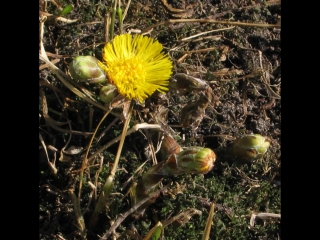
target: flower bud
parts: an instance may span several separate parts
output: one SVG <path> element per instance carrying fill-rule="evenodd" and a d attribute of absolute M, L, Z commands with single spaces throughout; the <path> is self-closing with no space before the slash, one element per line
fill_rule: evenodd
<path fill-rule="evenodd" d="M 251 135 L 247 135 L 242 137 L 234 142 L 233 149 L 233 154 L 237 157 L 241 159 L 249 162 L 253 160 L 263 156 L 268 149 L 270 145 L 270 142 L 264 137 L 259 134 L 255 134 Z"/>
<path fill-rule="evenodd" d="M 117 90 L 115 86 L 113 85 L 109 84 L 105 86 L 103 86 L 100 90 L 100 94 L 99 94 L 101 101 L 108 104 L 112 102 L 112 101 L 117 95 Z"/>
<path fill-rule="evenodd" d="M 130 194 L 132 205 L 134 205 L 143 199 L 149 196 L 150 193 L 154 192 L 155 188 L 163 179 L 172 175 L 177 175 L 185 173 L 198 174 L 206 174 L 213 168 L 216 157 L 215 153 L 211 149 L 207 148 L 195 147 L 190 147 L 177 154 L 171 154 L 169 158 L 165 161 L 161 162 L 156 165 L 152 166 L 143 176 L 139 181 L 130 188 Z M 136 218 L 140 217 L 144 212 L 146 207 L 147 207 L 157 198 L 155 197 L 149 200 L 136 210 L 133 216 Z"/>
<path fill-rule="evenodd" d="M 190 147 L 176 155 L 177 161 L 177 166 L 179 170 L 188 173 L 194 173 L 198 174 L 200 173 L 205 174 L 209 172 L 213 167 L 216 159 L 216 155 L 212 149 L 208 148 L 194 147 Z"/>
<path fill-rule="evenodd" d="M 102 83 L 106 82 L 106 76 L 103 69 L 102 70 L 98 64 L 99 60 L 92 56 L 78 56 L 70 63 L 69 67 L 70 73 L 73 79 L 90 83 Z"/>

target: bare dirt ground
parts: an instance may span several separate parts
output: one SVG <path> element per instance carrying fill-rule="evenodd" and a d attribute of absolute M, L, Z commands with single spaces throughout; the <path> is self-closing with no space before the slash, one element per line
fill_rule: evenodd
<path fill-rule="evenodd" d="M 147 100 L 145 106 L 136 106 L 133 115 L 134 122 L 155 123 L 154 116 L 161 106 L 168 110 L 162 122 L 182 147 L 193 146 L 208 147 L 215 151 L 217 158 L 214 169 L 206 175 L 183 175 L 164 180 L 163 185 L 171 183 L 168 191 L 161 194 L 139 220 L 128 216 L 113 233 L 113 239 L 143 239 L 153 226 L 159 221 L 163 222 L 188 209 L 195 209 L 186 222 L 177 220 L 163 229 L 161 239 L 201 239 L 209 212 L 210 204 L 215 203 L 215 211 L 209 239 L 280 239 L 281 231 L 280 218 L 274 217 L 251 219 L 252 214 L 265 213 L 280 214 L 281 170 L 281 42 L 280 33 L 281 1 L 203 0 L 134 0 L 121 2 L 123 11 L 128 7 L 123 26 L 123 32 L 147 34 L 161 43 L 173 62 L 173 76 L 178 73 L 202 79 L 210 86 L 214 94 L 213 102 L 206 107 L 204 115 L 183 114 L 182 109 L 201 97 L 201 90 L 196 90 L 180 97 L 172 88 L 166 95 L 160 97 L 156 94 Z M 107 204 L 107 211 L 103 211 L 95 228 L 80 229 L 75 212 L 75 204 L 71 193 L 78 194 L 79 170 L 92 133 L 103 116 L 105 111 L 79 98 L 62 83 L 44 62 L 40 61 L 39 81 L 40 99 L 39 113 L 40 117 L 39 165 L 39 239 L 98 239 L 105 234 L 116 219 L 131 208 L 128 187 L 153 165 L 150 153 L 150 140 L 154 134 L 154 130 L 139 130 L 126 137 L 111 196 Z M 39 1 L 40 18 L 44 19 L 43 46 L 50 60 L 66 74 L 73 57 L 80 55 L 93 55 L 100 60 L 105 40 L 106 14 L 111 12 L 111 1 L 85 1 L 75 0 Z M 118 147 L 117 143 L 104 150 L 86 169 L 82 195 L 79 204 L 86 226 L 105 180 L 108 176 Z M 271 144 L 267 152 L 262 158 L 249 162 L 244 162 L 234 158 L 230 151 L 234 140 L 244 135 L 254 133 L 267 137 Z M 118 109 L 104 121 L 90 150 L 90 155 L 121 134 L 123 123 L 117 116 L 122 112 Z M 88 90 L 98 102 L 99 86 L 77 85 Z M 61 9 L 71 3 L 74 8 L 70 13 L 61 16 Z M 115 35 L 120 35 L 119 24 L 115 22 Z M 48 164 L 45 148 L 48 152 L 48 158 L 52 165 Z M 195 19 L 188 22 L 180 19 Z M 148 159 L 147 163 L 138 169 Z"/>

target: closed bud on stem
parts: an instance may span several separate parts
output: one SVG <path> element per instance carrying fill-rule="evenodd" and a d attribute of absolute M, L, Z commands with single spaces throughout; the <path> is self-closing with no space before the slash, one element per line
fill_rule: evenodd
<path fill-rule="evenodd" d="M 101 101 L 108 104 L 112 102 L 112 100 L 118 95 L 116 87 L 113 85 L 109 84 L 105 86 L 103 86 L 100 90 L 100 94 L 99 94 Z"/>
<path fill-rule="evenodd" d="M 216 157 L 215 153 L 209 148 L 193 147 L 189 147 L 177 154 L 171 154 L 167 160 L 160 163 L 151 167 L 143 176 L 139 181 L 130 188 L 130 194 L 133 205 L 137 203 L 143 199 L 149 196 L 150 193 L 154 192 L 155 189 L 162 180 L 162 179 L 173 175 L 177 175 L 185 173 L 196 174 L 206 174 L 213 168 Z M 155 199 L 154 197 L 137 209 L 133 216 L 137 218 L 143 215 L 145 210 Z"/>
<path fill-rule="evenodd" d="M 69 68 L 70 73 L 73 79 L 80 81 L 86 82 L 91 84 L 94 83 L 105 83 L 106 81 L 106 76 L 103 69 L 102 70 L 98 64 L 99 60 L 92 56 L 78 56 L 70 63 Z"/>
<path fill-rule="evenodd" d="M 181 171 L 187 173 L 201 174 L 205 174 L 207 173 L 213 168 L 216 157 L 214 151 L 209 148 L 194 147 L 190 147 L 176 155 L 177 161 L 177 168 Z"/>
<path fill-rule="evenodd" d="M 249 162 L 253 160 L 261 157 L 265 154 L 268 149 L 270 145 L 270 142 L 264 137 L 259 134 L 251 134 L 253 135 L 248 135 L 244 136 L 239 139 L 236 140 L 233 145 L 233 153 L 235 157 L 237 157 L 242 160 L 247 161 Z"/>

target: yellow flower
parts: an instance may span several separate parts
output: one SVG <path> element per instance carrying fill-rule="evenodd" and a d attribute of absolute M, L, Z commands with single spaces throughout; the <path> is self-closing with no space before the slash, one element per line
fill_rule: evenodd
<path fill-rule="evenodd" d="M 163 93 L 168 90 L 169 80 L 172 73 L 172 62 L 167 55 L 162 52 L 163 47 L 160 43 L 146 36 L 139 35 L 133 36 L 129 34 L 121 34 L 123 35 L 116 36 L 111 43 L 106 44 L 103 50 L 103 63 L 100 62 L 100 67 L 104 69 L 108 77 L 110 83 L 115 85 L 117 88 L 119 93 L 129 99 L 133 99 L 141 103 L 143 103 L 145 99 L 157 90 Z"/>

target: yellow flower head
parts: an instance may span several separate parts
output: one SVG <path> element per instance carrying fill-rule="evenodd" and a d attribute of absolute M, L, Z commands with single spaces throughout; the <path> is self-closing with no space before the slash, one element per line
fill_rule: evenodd
<path fill-rule="evenodd" d="M 106 44 L 103 50 L 103 58 L 104 62 L 99 64 L 105 71 L 111 84 L 114 84 L 117 88 L 120 94 L 126 97 L 143 103 L 145 99 L 156 91 L 163 92 L 168 91 L 169 79 L 172 73 L 172 62 L 167 55 L 162 52 L 163 47 L 160 43 L 146 36 L 139 35 L 133 36 L 129 34 L 121 34 L 123 35 L 116 36 L 111 43 Z"/>

